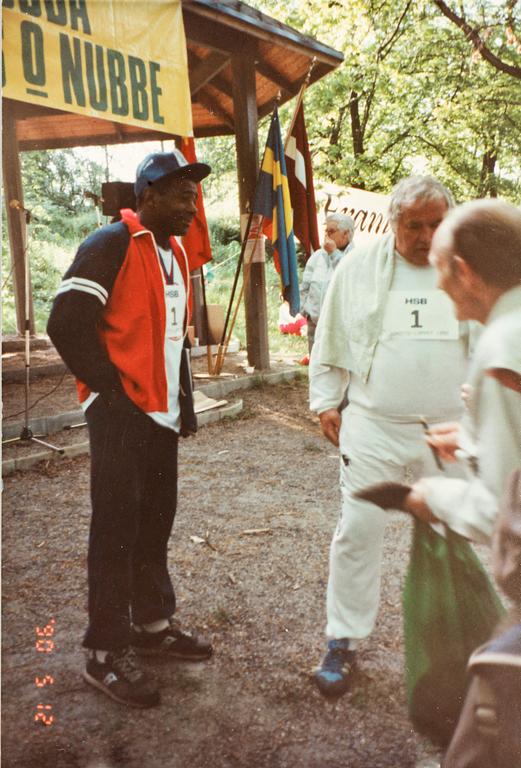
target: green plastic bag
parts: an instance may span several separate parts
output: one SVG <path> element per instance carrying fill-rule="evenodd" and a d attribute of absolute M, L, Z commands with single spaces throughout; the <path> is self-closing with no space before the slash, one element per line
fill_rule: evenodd
<path fill-rule="evenodd" d="M 445 538 L 427 524 L 415 519 L 410 561 L 403 592 L 406 680 L 409 715 L 416 730 L 443 745 L 449 742 L 461 711 L 468 682 L 466 668 L 468 660 L 473 651 L 487 640 L 504 612 L 501 602 L 476 555 L 467 540 L 447 528 Z"/>

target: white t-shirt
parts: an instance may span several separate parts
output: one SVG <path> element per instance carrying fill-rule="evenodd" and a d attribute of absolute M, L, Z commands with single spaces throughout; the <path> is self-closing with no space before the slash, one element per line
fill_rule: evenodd
<path fill-rule="evenodd" d="M 184 324 L 186 309 L 186 291 L 181 271 L 171 249 L 165 250 L 157 246 L 164 268 L 164 276 L 168 275 L 170 280 L 164 280 L 166 320 L 164 348 L 164 353 L 168 395 L 168 412 L 149 412 L 148 415 L 158 424 L 179 432 L 181 424 L 179 398 L 179 377 L 184 335 Z"/>
<path fill-rule="evenodd" d="M 458 419 L 462 411 L 460 388 L 465 379 L 468 363 L 468 351 L 467 326 L 457 322 L 449 297 L 436 288 L 436 272 L 432 266 L 421 267 L 415 266 L 396 253 L 395 269 L 387 301 L 382 330 L 367 383 L 351 372 L 348 394 L 351 410 L 388 420 L 402 421 L 415 420 L 422 415 L 428 422 Z"/>

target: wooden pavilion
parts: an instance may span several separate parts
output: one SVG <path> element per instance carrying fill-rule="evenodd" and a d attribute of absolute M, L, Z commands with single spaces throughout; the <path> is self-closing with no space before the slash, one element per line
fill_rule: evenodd
<path fill-rule="evenodd" d="M 254 193 L 259 163 L 258 120 L 270 113 L 278 96 L 282 104 L 297 94 L 313 62 L 310 85 L 342 64 L 343 57 L 341 53 L 237 0 L 181 0 L 187 47 L 194 133 L 195 137 L 235 134 L 239 191 L 240 214 L 247 214 Z M 13 268 L 18 328 L 21 333 L 25 322 L 24 250 L 26 243 L 25 218 L 9 203 L 16 199 L 23 208 L 23 193 L 19 159 L 19 151 L 38 150 L 156 140 L 177 139 L 171 134 L 3 98 L 3 176 Z M 269 368 L 269 360 L 264 263 L 256 262 L 252 266 L 245 296 L 249 364 L 259 369 Z"/>

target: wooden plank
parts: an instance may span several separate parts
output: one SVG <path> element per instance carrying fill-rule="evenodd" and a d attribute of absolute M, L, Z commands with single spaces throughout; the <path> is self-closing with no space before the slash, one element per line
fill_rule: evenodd
<path fill-rule="evenodd" d="M 175 135 L 164 132 L 146 129 L 136 126 L 132 126 L 92 117 L 46 109 L 38 114 L 31 112 L 17 121 L 17 135 L 20 152 L 38 149 L 53 149 L 70 147 L 158 140 L 172 140 Z M 4 105 L 9 102 L 4 99 Z"/>
<path fill-rule="evenodd" d="M 29 288 L 28 303 L 26 308 L 26 280 L 25 267 L 26 263 L 27 235 L 26 215 L 24 211 L 12 206 L 17 202 L 22 209 L 24 204 L 18 144 L 16 136 L 16 121 L 12 111 L 8 106 L 4 106 L 3 113 L 3 132 L 2 143 L 3 177 L 5 200 L 13 276 L 17 329 L 20 334 L 25 333 L 27 308 L 29 321 L 29 332 L 35 334 L 33 303 L 31 293 L 30 271 L 27 277 Z"/>
<path fill-rule="evenodd" d="M 234 135 L 234 129 L 230 128 L 230 127 L 223 124 L 216 124 L 211 126 L 205 127 L 201 125 L 200 127 L 194 129 L 194 138 L 201 138 L 221 136 L 228 135 Z"/>
<path fill-rule="evenodd" d="M 226 41 L 219 44 L 224 45 L 241 35 L 248 39 L 250 46 L 256 39 L 265 41 L 274 46 L 279 46 L 288 51 L 313 57 L 327 65 L 329 70 L 336 68 L 343 60 L 343 54 L 311 37 L 302 34 L 296 30 L 257 11 L 256 18 L 250 13 L 241 12 L 232 2 L 228 8 L 214 6 L 210 3 L 195 3 L 190 0 L 183 0 L 183 15 L 186 37 L 196 41 L 203 24 L 212 21 L 208 28 L 216 41 L 224 35 Z"/>
<path fill-rule="evenodd" d="M 149 141 L 159 141 L 174 140 L 174 135 L 155 132 L 146 132 L 141 131 L 135 134 L 126 134 L 118 136 L 112 133 L 89 134 L 80 136 L 76 135 L 72 137 L 29 139 L 21 141 L 19 147 L 20 151 L 63 149 L 74 147 L 91 146 L 97 146 L 129 143 Z M 209 134 L 204 133 L 205 136 Z"/>
<path fill-rule="evenodd" d="M 3 98 L 4 109 L 5 108 L 9 109 L 13 117 L 18 120 L 29 118 L 39 117 L 53 115 L 67 115 L 68 113 L 61 110 L 11 99 Z"/>
<path fill-rule="evenodd" d="M 116 136 L 110 133 L 91 134 L 89 135 L 57 138 L 33 139 L 22 140 L 19 147 L 20 151 L 24 151 L 62 149 L 87 146 L 96 146 L 131 143 L 149 141 L 165 141 L 175 139 L 174 135 L 155 132 L 139 132 L 135 134 L 126 134 L 122 136 Z"/>
<path fill-rule="evenodd" d="M 230 99 L 233 99 L 233 88 L 231 82 L 224 77 L 219 75 L 212 79 L 208 86 L 214 88 L 224 95 Z"/>
<path fill-rule="evenodd" d="M 183 15 L 186 39 L 188 44 L 193 43 L 208 49 L 228 55 L 233 52 L 245 48 L 248 42 L 248 36 L 238 30 L 229 28 L 223 24 L 221 19 L 212 19 L 194 14 L 183 6 Z"/>
<path fill-rule="evenodd" d="M 220 74 L 216 74 L 206 80 L 205 86 L 209 84 L 215 89 L 221 92 L 231 99 L 233 98 L 233 94 L 231 80 L 231 72 L 230 57 L 226 54 L 226 64 L 218 71 L 224 73 L 228 69 L 227 78 Z M 188 49 L 189 71 L 195 70 L 204 60 L 200 54 L 201 48 L 196 51 Z M 192 96 L 198 92 L 191 89 Z M 224 55 L 219 53 L 218 56 L 221 57 Z M 192 82 L 192 77 L 190 74 L 190 82 Z"/>
<path fill-rule="evenodd" d="M 242 54 L 233 54 L 232 61 L 237 160 L 240 208 L 241 215 L 248 214 L 251 209 L 256 186 L 259 163 L 257 124 L 258 120 L 255 85 L 255 62 L 253 56 L 246 57 Z M 245 290 L 244 297 L 245 305 L 248 363 L 258 370 L 269 369 L 269 354 L 265 267 L 264 262 L 255 262 L 244 272 Z"/>
<path fill-rule="evenodd" d="M 229 114 L 217 100 L 216 98 L 212 96 L 205 90 L 202 90 L 195 96 L 195 100 L 204 106 L 210 113 L 214 113 L 223 120 L 226 125 L 233 130 L 235 126 L 233 117 Z"/>
<path fill-rule="evenodd" d="M 299 85 L 291 82 L 280 72 L 271 66 L 264 60 L 261 59 L 256 62 L 256 68 L 259 73 L 285 91 L 290 96 L 295 95 L 299 89 Z"/>
<path fill-rule="evenodd" d="M 4 110 L 8 110 L 16 119 L 16 132 L 19 151 L 48 149 L 154 140 L 171 140 L 175 136 L 165 132 L 151 130 L 97 118 L 40 107 L 12 100 L 3 99 Z"/>
<path fill-rule="evenodd" d="M 193 300 L 192 323 L 195 329 L 195 335 L 198 337 L 200 346 L 206 345 L 208 342 L 206 331 L 206 321 L 204 312 L 203 295 L 202 288 L 203 270 L 202 267 L 190 273 Z"/>
<path fill-rule="evenodd" d="M 210 81 L 214 81 L 214 78 L 229 64 L 229 56 L 218 52 L 211 52 L 208 57 L 194 64 L 189 70 L 190 88 L 191 95 L 193 96 L 205 85 Z"/>

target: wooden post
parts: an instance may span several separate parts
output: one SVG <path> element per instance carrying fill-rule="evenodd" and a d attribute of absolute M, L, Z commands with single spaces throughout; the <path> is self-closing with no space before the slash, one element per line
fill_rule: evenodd
<path fill-rule="evenodd" d="M 255 192 L 259 160 L 257 126 L 258 120 L 256 94 L 254 52 L 248 51 L 237 51 L 232 57 L 234 112 L 241 221 L 241 236 L 245 236 L 244 230 Z M 249 271 L 249 275 L 244 274 L 245 284 L 244 300 L 245 304 L 248 363 L 259 370 L 269 369 L 269 354 L 265 266 L 264 261 L 260 260 L 244 267 Z"/>
<path fill-rule="evenodd" d="M 202 282 L 204 278 L 202 267 L 195 270 L 191 273 L 191 283 L 193 299 L 192 324 L 195 328 L 195 335 L 198 337 L 200 346 L 207 344 L 206 331 L 206 321 L 204 313 Z"/>
<path fill-rule="evenodd" d="M 16 134 L 16 122 L 12 111 L 4 102 L 3 121 L 2 153 L 4 190 L 13 277 L 16 316 L 18 333 L 22 335 L 25 331 L 26 316 L 25 271 L 25 263 L 29 267 L 28 258 L 26 262 L 27 232 L 25 214 L 23 210 L 23 194 L 18 145 Z M 28 279 L 29 291 L 29 332 L 34 335 L 35 329 L 30 277 L 30 272 Z M 19 208 L 12 207 L 13 201 L 17 201 Z"/>

